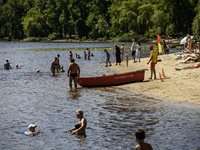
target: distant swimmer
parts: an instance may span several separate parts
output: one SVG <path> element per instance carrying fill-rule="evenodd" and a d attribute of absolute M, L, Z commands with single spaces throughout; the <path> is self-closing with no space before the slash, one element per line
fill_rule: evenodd
<path fill-rule="evenodd" d="M 59 60 L 57 56 L 54 57 L 56 58 L 52 61 L 50 70 L 52 71 L 53 75 L 54 77 L 55 75 L 55 69 L 59 68 L 60 67 Z"/>
<path fill-rule="evenodd" d="M 74 79 L 74 87 L 77 88 L 77 77 L 81 76 L 80 75 L 80 68 L 78 64 L 76 64 L 74 59 L 71 59 L 71 62 L 68 67 L 68 71 L 69 83 L 69 87 L 72 88 L 72 82 Z"/>
<path fill-rule="evenodd" d="M 38 69 L 37 68 L 36 73 L 40 73 L 40 70 Z"/>
<path fill-rule="evenodd" d="M 92 51 L 91 53 L 91 57 L 94 57 L 94 55 Z"/>
<path fill-rule="evenodd" d="M 79 120 L 80 118 L 80 120 L 75 126 L 75 127 L 68 130 L 69 133 L 74 134 L 81 135 L 85 135 L 86 133 L 85 129 L 86 131 L 87 121 L 83 116 L 83 111 L 80 109 L 79 108 L 76 112 L 76 115 Z M 76 131 L 73 131 L 74 130 Z"/>
<path fill-rule="evenodd" d="M 73 57 L 72 51 L 69 52 L 70 62 Z"/>
<path fill-rule="evenodd" d="M 31 124 L 28 126 L 29 131 L 25 131 L 24 134 L 28 136 L 35 136 L 36 134 L 43 133 L 43 131 L 41 131 L 35 132 L 35 127 L 36 129 L 37 125 Z"/>
<path fill-rule="evenodd" d="M 6 62 L 4 64 L 4 69 L 12 69 L 12 67 L 11 67 L 8 59 L 6 57 Z"/>
<path fill-rule="evenodd" d="M 81 57 L 79 53 L 76 55 L 77 60 L 78 59 L 81 59 Z"/>

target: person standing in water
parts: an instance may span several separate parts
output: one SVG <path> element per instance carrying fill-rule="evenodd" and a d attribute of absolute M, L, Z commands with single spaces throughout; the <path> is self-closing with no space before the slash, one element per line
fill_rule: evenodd
<path fill-rule="evenodd" d="M 50 70 L 52 71 L 53 76 L 55 76 L 55 69 L 58 69 L 60 67 L 59 60 L 57 56 L 54 57 L 56 58 L 52 61 Z"/>
<path fill-rule="evenodd" d="M 80 118 L 80 121 L 75 125 L 76 126 L 68 130 L 69 133 L 74 134 L 81 135 L 85 135 L 86 133 L 85 129 L 86 131 L 87 121 L 83 116 L 83 111 L 80 109 L 79 108 L 76 112 L 76 115 L 79 120 Z M 74 130 L 76 131 L 73 131 Z"/>
<path fill-rule="evenodd" d="M 72 82 L 74 79 L 74 87 L 77 88 L 77 77 L 81 76 L 80 75 L 80 68 L 78 64 L 76 64 L 74 59 L 71 59 L 71 62 L 68 67 L 68 71 L 69 83 L 69 87 L 72 88 Z"/>
<path fill-rule="evenodd" d="M 152 146 L 150 145 L 152 144 L 146 143 L 144 141 L 145 137 L 145 133 L 142 129 L 138 129 L 135 133 L 135 141 L 139 144 L 134 148 L 137 150 L 153 150 Z"/>
<path fill-rule="evenodd" d="M 88 52 L 88 60 L 90 60 L 90 52 L 89 48 L 87 48 Z"/>
<path fill-rule="evenodd" d="M 110 65 L 111 66 L 112 66 L 110 60 L 110 54 L 109 53 L 105 48 L 104 52 L 106 52 L 106 66 L 104 67 L 108 67 L 108 62 Z"/>
<path fill-rule="evenodd" d="M 6 57 L 6 62 L 4 64 L 4 69 L 12 69 L 12 67 L 11 67 L 8 59 Z"/>

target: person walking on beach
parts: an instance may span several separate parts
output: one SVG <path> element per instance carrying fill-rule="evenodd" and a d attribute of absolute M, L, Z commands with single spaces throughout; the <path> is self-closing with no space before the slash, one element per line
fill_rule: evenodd
<path fill-rule="evenodd" d="M 139 63 L 140 61 L 140 56 L 141 50 L 141 46 L 140 42 L 138 42 L 136 52 L 136 63 L 138 58 Z"/>
<path fill-rule="evenodd" d="M 121 55 L 120 50 L 120 49 L 115 43 L 114 48 L 115 46 L 115 50 L 116 62 L 116 66 L 118 62 L 120 66 L 121 64 L 121 60 L 120 53 Z"/>
<path fill-rule="evenodd" d="M 135 64 L 136 61 L 135 60 L 136 47 L 136 44 L 135 39 L 132 39 L 132 43 L 133 41 L 131 48 L 131 53 Z"/>
<path fill-rule="evenodd" d="M 154 73 L 154 79 L 156 79 L 156 73 L 155 66 L 157 63 L 157 52 L 158 51 L 154 50 L 153 45 L 150 45 L 149 48 L 151 50 L 150 59 L 147 64 L 149 64 L 151 62 L 150 66 L 151 70 L 151 77 L 148 79 L 152 79 Z"/>
<path fill-rule="evenodd" d="M 111 66 L 112 66 L 110 60 L 110 54 L 109 53 L 105 48 L 104 52 L 106 52 L 106 66 L 104 67 L 108 67 L 108 62 L 110 65 Z"/>
<path fill-rule="evenodd" d="M 69 87 L 72 88 L 72 82 L 74 79 L 74 87 L 77 88 L 77 77 L 81 76 L 80 75 L 80 68 L 78 64 L 76 64 L 74 59 L 71 59 L 71 62 L 68 67 L 68 71 L 69 83 Z"/>
<path fill-rule="evenodd" d="M 123 61 L 124 53 L 124 44 L 123 42 L 121 48 L 120 46 L 121 54 L 121 61 Z"/>
<path fill-rule="evenodd" d="M 153 149 L 150 143 L 146 143 L 144 142 L 145 136 L 145 131 L 142 129 L 137 129 L 135 133 L 135 141 L 139 144 L 134 148 L 137 150 L 153 150 Z"/>
<path fill-rule="evenodd" d="M 169 54 L 169 47 L 170 49 L 169 43 L 166 43 L 166 53 L 164 54 Z"/>
<path fill-rule="evenodd" d="M 4 64 L 4 69 L 12 69 L 12 67 L 11 67 L 8 59 L 6 57 L 6 60 Z"/>

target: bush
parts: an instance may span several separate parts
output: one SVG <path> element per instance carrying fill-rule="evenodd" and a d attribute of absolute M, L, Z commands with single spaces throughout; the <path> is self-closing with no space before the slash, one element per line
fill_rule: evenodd
<path fill-rule="evenodd" d="M 42 40 L 38 37 L 29 37 L 22 40 L 24 42 L 38 42 Z"/>
<path fill-rule="evenodd" d="M 115 40 L 118 42 L 131 42 L 133 38 L 134 38 L 136 42 L 146 42 L 149 40 L 142 35 L 131 33 L 127 33 L 125 34 L 124 34 Z"/>
<path fill-rule="evenodd" d="M 57 39 L 61 36 L 60 35 L 59 33 L 54 33 L 53 31 L 53 33 L 48 35 L 48 39 L 53 40 Z"/>
<path fill-rule="evenodd" d="M 87 39 L 86 35 L 85 37 L 84 35 L 82 38 L 83 41 Z"/>

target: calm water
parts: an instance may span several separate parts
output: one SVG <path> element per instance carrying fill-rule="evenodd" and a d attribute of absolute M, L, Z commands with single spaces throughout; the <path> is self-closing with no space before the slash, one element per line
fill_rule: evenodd
<path fill-rule="evenodd" d="M 15 49 L 40 48 L 40 45 L 45 48 L 49 47 L 49 43 L 33 43 L 21 43 L 17 47 L 12 43 L 0 43 L 0 77 L 0 112 L 1 116 L 0 127 L 0 149 L 40 149 L 44 150 L 55 149 L 73 149 L 87 150 L 92 149 L 99 150 L 106 149 L 127 150 L 134 149 L 136 143 L 134 140 L 134 133 L 137 128 L 143 128 L 146 132 L 146 141 L 150 142 L 155 150 L 200 150 L 200 108 L 181 104 L 168 103 L 158 99 L 143 96 L 136 93 L 121 89 L 120 86 L 103 88 L 82 88 L 80 87 L 76 90 L 70 91 L 68 87 L 68 79 L 65 73 L 60 73 L 55 77 L 51 76 L 50 68 L 50 64 L 56 54 L 61 54 L 60 61 L 66 71 L 69 64 L 69 52 L 64 51 L 56 52 L 39 52 L 15 51 Z M 110 72 L 104 68 L 105 64 L 105 53 L 102 51 L 94 51 L 95 57 L 92 57 L 90 61 L 86 60 L 75 60 L 81 66 L 81 76 L 91 76 L 116 73 Z M 71 135 L 65 132 L 79 122 L 74 112 L 79 108 L 83 109 L 84 115 L 88 122 L 87 131 L 87 138 L 81 139 L 74 135 Z M 31 122 L 38 125 L 37 129 L 45 132 L 34 137 L 26 137 L 23 133 Z M 5 58 L 9 58 L 12 68 L 17 64 L 20 66 L 25 65 L 20 69 L 3 70 L 3 65 Z M 109 47 L 102 43 L 84 43 L 86 47 Z M 66 44 L 53 43 L 59 48 Z M 76 43 L 75 46 L 81 47 L 83 43 Z M 42 73 L 36 74 L 36 69 L 40 69 Z M 84 52 L 76 52 L 81 54 L 82 57 Z M 114 56 L 110 57 L 114 62 Z M 112 51 L 110 55 L 115 55 Z M 109 45 L 113 46 L 113 42 Z"/>

